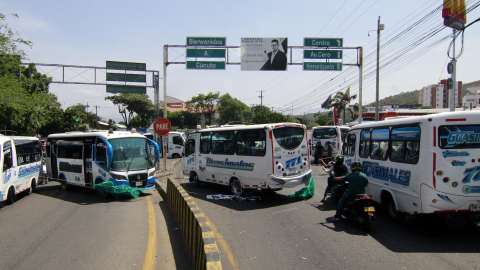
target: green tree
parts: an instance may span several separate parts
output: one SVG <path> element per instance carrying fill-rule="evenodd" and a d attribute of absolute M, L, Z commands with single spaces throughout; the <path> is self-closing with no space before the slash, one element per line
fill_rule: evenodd
<path fill-rule="evenodd" d="M 140 94 L 122 93 L 118 94 L 120 95 L 109 96 L 105 97 L 105 100 L 110 100 L 113 104 L 118 106 L 119 112 L 122 116 L 124 120 L 125 125 L 129 128 L 131 128 L 131 124 L 130 122 L 135 115 L 135 113 L 140 116 L 140 125 L 146 128 L 147 124 L 147 120 L 152 117 L 155 112 L 155 107 L 152 102 L 146 94 Z"/>
<path fill-rule="evenodd" d="M 233 121 L 237 121 L 244 122 L 245 120 L 244 113 L 250 111 L 249 107 L 245 104 L 236 98 L 232 98 L 228 93 L 223 95 L 219 98 L 218 105 L 218 112 L 220 113 L 220 117 L 217 120 L 219 124 L 225 124 Z"/>
<path fill-rule="evenodd" d="M 272 112 L 274 113 L 259 113 L 255 114 L 252 120 L 253 123 L 258 124 L 274 123 L 289 122 L 299 123 L 300 122 L 296 119 L 295 119 L 288 115 L 284 115 L 280 113 Z"/>
<path fill-rule="evenodd" d="M 220 94 L 219 92 L 211 92 L 206 95 L 202 94 L 195 96 L 190 100 L 185 102 L 187 106 L 188 111 L 201 115 L 205 116 L 206 125 L 211 125 L 214 118 L 214 114 L 217 110 L 217 105 L 219 100 Z"/>
<path fill-rule="evenodd" d="M 174 112 L 168 113 L 168 119 L 171 123 L 172 126 L 179 127 L 179 129 L 182 125 L 181 124 L 181 118 L 183 115 L 183 128 L 195 128 L 196 126 L 197 116 L 194 114 L 188 111 L 176 111 Z"/>
<path fill-rule="evenodd" d="M 332 113 L 330 112 L 326 113 L 320 113 L 317 118 L 316 121 L 320 126 L 333 125 L 333 118 L 331 117 Z"/>
<path fill-rule="evenodd" d="M 345 94 L 345 92 L 340 91 L 335 94 L 335 95 L 327 106 L 327 108 L 331 108 L 336 107 L 337 109 L 337 116 L 341 116 L 342 111 L 343 112 L 343 116 L 344 122 L 345 124 L 346 116 L 346 110 L 347 106 L 349 103 L 349 101 L 343 100 L 342 99 Z M 356 99 L 357 97 L 356 93 L 355 95 L 350 95 L 350 100 L 352 99 Z"/>

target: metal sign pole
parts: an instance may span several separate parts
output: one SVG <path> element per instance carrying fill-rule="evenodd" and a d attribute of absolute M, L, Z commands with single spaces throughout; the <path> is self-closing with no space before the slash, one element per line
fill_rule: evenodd
<path fill-rule="evenodd" d="M 163 103 L 164 107 L 163 116 L 166 120 L 167 116 L 167 102 L 166 77 L 166 72 L 168 64 L 168 45 L 164 45 L 164 56 L 163 77 Z M 163 145 L 164 157 L 164 175 L 165 177 L 167 162 L 167 146 L 168 148 L 167 134 L 161 137 L 163 137 L 164 147 Z"/>

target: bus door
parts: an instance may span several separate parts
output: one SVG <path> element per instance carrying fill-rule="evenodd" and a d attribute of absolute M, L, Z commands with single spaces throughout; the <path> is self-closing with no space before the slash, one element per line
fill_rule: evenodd
<path fill-rule="evenodd" d="M 197 161 L 196 154 L 196 139 L 192 138 L 188 139 L 185 146 L 184 155 L 182 159 L 182 166 L 184 173 L 188 174 L 189 172 L 194 171 L 198 171 L 196 168 Z"/>
<path fill-rule="evenodd" d="M 356 155 L 356 150 L 355 152 L 356 147 L 357 135 L 356 133 L 351 133 L 346 136 L 345 142 L 343 145 L 343 154 L 345 159 L 345 163 L 349 168 L 351 164 L 351 163 L 355 161 L 358 161 L 358 157 Z"/>
<path fill-rule="evenodd" d="M 92 156 L 93 152 L 94 140 L 91 138 L 87 138 L 84 142 L 83 154 L 84 160 L 83 159 L 84 167 L 85 184 L 87 187 L 91 187 L 93 183 L 93 179 L 92 164 L 93 160 Z"/>
<path fill-rule="evenodd" d="M 52 177 L 53 179 L 57 179 L 58 177 L 58 173 L 57 154 L 57 142 L 56 140 L 51 142 L 51 167 Z"/>
<path fill-rule="evenodd" d="M 2 167 L 1 182 L 0 184 L 4 186 L 0 190 L 1 193 L 2 191 L 6 193 L 8 191 L 3 189 L 5 188 L 11 184 L 13 180 L 11 179 L 14 177 L 13 158 L 12 146 L 12 142 L 10 140 L 5 142 L 4 142 L 3 146 L 2 151 L 1 161 L 4 161 L 1 163 Z M 0 195 L 5 196 L 7 196 L 3 194 L 0 194 Z"/>

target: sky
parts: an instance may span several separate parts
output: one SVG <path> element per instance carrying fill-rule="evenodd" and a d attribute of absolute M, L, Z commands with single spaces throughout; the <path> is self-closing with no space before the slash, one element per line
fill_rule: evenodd
<path fill-rule="evenodd" d="M 452 29 L 440 27 L 437 34 L 432 28 L 442 25 L 441 0 L 408 0 L 400 1 L 382 0 L 294 1 L 224 1 L 205 0 L 201 1 L 92 0 L 74 1 L 0 0 L 0 12 L 6 15 L 16 13 L 20 18 L 7 17 L 8 25 L 23 38 L 33 42 L 32 48 L 22 47 L 29 59 L 23 62 L 82 66 L 105 67 L 107 61 L 146 63 L 147 70 L 160 71 L 160 98 L 163 99 L 163 84 L 165 79 L 167 95 L 185 101 L 197 95 L 212 92 L 228 93 L 248 105 L 262 104 L 282 113 L 298 115 L 317 112 L 328 95 L 351 88 L 351 94 L 359 94 L 359 67 L 344 65 L 342 71 L 303 71 L 301 65 L 288 65 L 287 71 L 241 71 L 240 65 L 227 65 L 225 70 L 187 70 L 184 64 L 169 64 L 164 79 L 164 45 L 186 45 L 186 37 L 226 37 L 227 46 L 241 46 L 241 37 L 288 37 L 288 46 L 303 46 L 304 37 L 343 38 L 344 47 L 363 47 L 363 104 L 375 101 L 376 91 L 375 76 L 377 39 L 376 33 L 379 16 L 386 29 L 381 32 L 379 98 L 415 90 L 449 77 L 445 66 L 449 59 L 447 53 L 452 38 L 435 43 L 433 42 L 452 34 Z M 103 98 L 113 95 L 106 92 L 105 86 L 60 84 L 50 84 L 50 92 L 55 94 L 64 109 L 78 103 L 90 105 L 89 110 L 97 110 L 99 116 L 123 122 L 117 107 Z M 478 65 L 480 57 L 480 22 L 468 27 L 464 32 L 463 52 L 457 61 L 457 80 L 466 83 L 480 80 Z M 185 48 L 171 46 L 168 50 L 168 61 L 185 61 Z M 356 64 L 358 49 L 344 49 L 343 64 Z M 302 48 L 296 48 L 286 55 L 289 62 L 302 63 Z M 39 66 L 38 71 L 59 79 L 59 70 Z M 92 75 L 90 71 L 80 74 L 68 69 L 68 79 L 75 80 Z M 467 25 L 480 17 L 480 7 L 467 13 Z M 228 49 L 230 62 L 240 62 L 240 49 Z M 457 55 L 463 44 L 459 38 L 456 43 Z M 480 1 L 467 0 L 467 9 Z M 153 99 L 153 88 L 147 88 L 147 94 Z M 416 47 L 411 51 L 401 48 Z M 434 32 L 433 37 L 423 40 Z M 100 71 L 97 76 L 105 77 Z"/>

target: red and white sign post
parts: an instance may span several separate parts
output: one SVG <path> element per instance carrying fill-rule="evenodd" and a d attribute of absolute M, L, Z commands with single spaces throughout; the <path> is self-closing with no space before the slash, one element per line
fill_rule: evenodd
<path fill-rule="evenodd" d="M 170 132 L 171 128 L 171 123 L 168 119 L 164 118 L 159 118 L 153 123 L 155 133 L 156 133 L 161 136 L 165 136 L 163 138 L 163 146 L 164 166 L 164 174 L 166 170 L 167 160 L 167 152 L 168 142 L 166 138 L 167 134 Z"/>

